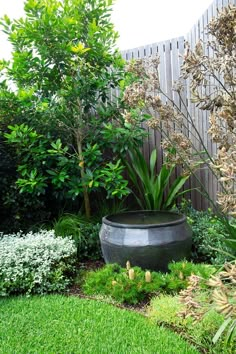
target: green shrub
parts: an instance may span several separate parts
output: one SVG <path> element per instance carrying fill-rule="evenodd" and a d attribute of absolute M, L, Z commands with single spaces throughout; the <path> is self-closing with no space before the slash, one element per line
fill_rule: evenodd
<path fill-rule="evenodd" d="M 90 223 L 86 223 L 81 225 L 81 232 L 85 241 L 80 245 L 79 250 L 79 254 L 81 259 L 85 258 L 86 259 L 96 260 L 101 259 L 102 255 L 101 250 L 99 237 L 99 233 L 101 226 L 101 224 L 97 223 L 96 224 Z"/>
<path fill-rule="evenodd" d="M 217 250 L 222 250 L 226 252 L 230 252 L 225 243 L 225 238 L 229 236 L 227 230 L 225 226 L 219 218 L 209 209 L 206 211 L 198 211 L 193 208 L 187 203 L 183 203 L 180 209 L 183 213 L 187 215 L 187 219 L 192 229 L 193 233 L 192 241 L 193 241 L 192 251 L 192 255 L 191 257 L 194 262 L 203 263 L 209 263 L 217 265 L 221 265 L 225 263 L 225 261 L 232 260 L 231 258 Z"/>
<path fill-rule="evenodd" d="M 126 303 L 135 304 L 145 299 L 148 294 L 156 292 L 160 287 L 164 286 L 165 282 L 162 274 L 152 273 L 152 280 L 149 284 L 145 280 L 145 272 L 141 268 L 137 267 L 133 267 L 134 273 L 134 280 L 130 279 L 128 273 L 127 269 L 123 268 L 116 264 L 109 264 L 104 267 L 100 270 L 91 272 L 88 273 L 85 279 L 85 283 L 83 285 L 83 289 L 86 294 L 101 294 L 113 297 L 117 301 L 122 303 Z"/>
<path fill-rule="evenodd" d="M 209 278 L 212 274 L 216 272 L 217 269 L 215 267 L 211 265 L 201 264 L 195 264 L 192 262 L 184 261 L 182 262 L 173 262 L 168 265 L 168 268 L 170 272 L 167 276 L 170 275 L 174 277 L 178 278 L 187 282 L 187 278 L 191 275 L 193 274 L 199 276 L 204 279 L 209 279 Z"/>
<path fill-rule="evenodd" d="M 67 237 L 71 237 L 75 242 L 77 249 L 77 256 L 80 260 L 85 259 L 97 260 L 101 258 L 101 251 L 99 237 L 99 231 L 101 227 L 100 223 L 95 223 L 87 220 L 85 217 L 78 215 L 74 215 L 63 215 L 58 221 L 54 223 L 54 228 L 56 236 Z"/>
<path fill-rule="evenodd" d="M 179 317 L 179 313 L 184 309 L 184 304 L 181 303 L 178 296 L 162 295 L 161 295 L 152 299 L 150 306 L 148 309 L 148 315 L 155 323 L 170 326 L 199 347 L 203 351 L 207 350 L 211 353 L 228 353 L 226 352 L 222 341 L 213 346 L 212 339 L 223 320 L 223 316 L 216 312 L 208 302 L 208 309 L 200 320 L 196 321 L 190 316 L 186 318 Z M 199 296 L 206 299 L 208 298 L 208 292 L 202 293 Z"/>
<path fill-rule="evenodd" d="M 175 326 L 180 326 L 183 321 L 183 320 L 179 315 L 178 317 L 178 313 L 184 309 L 184 304 L 183 304 L 179 301 L 179 297 L 177 295 L 175 296 L 167 294 L 160 294 L 156 297 L 152 298 L 150 305 L 147 310 L 147 313 L 150 318 L 154 321 L 160 323 L 164 323 Z"/>
<path fill-rule="evenodd" d="M 134 273 L 134 279 L 130 279 L 128 270 L 116 264 L 108 264 L 101 269 L 96 271 L 92 271 L 86 274 L 83 289 L 86 294 L 92 295 L 96 295 L 100 294 L 110 296 L 119 302 L 135 304 L 158 292 L 171 292 L 169 293 L 177 292 L 187 287 L 187 282 L 186 277 L 192 273 L 204 277 L 210 276 L 215 270 L 214 268 L 203 265 L 194 265 L 193 263 L 185 262 L 178 262 L 169 265 L 171 272 L 166 274 L 159 272 L 151 272 L 151 281 L 146 283 L 145 276 L 145 271 L 138 267 L 133 267 Z"/>
<path fill-rule="evenodd" d="M 36 293 L 40 294 L 44 293 L 64 290 L 69 283 L 74 270 L 76 249 L 73 241 L 69 239 L 56 238 L 53 231 L 41 231 L 34 234 L 31 232 L 25 235 L 20 233 L 13 235 L 6 235 L 0 234 L 0 295 L 5 296 L 14 293 L 28 293 L 26 294 Z"/>
<path fill-rule="evenodd" d="M 173 262 L 168 265 L 169 272 L 165 276 L 165 291 L 169 293 L 178 292 L 181 290 L 186 288 L 188 283 L 188 277 L 192 274 L 197 275 L 204 279 L 208 279 L 212 274 L 216 272 L 216 268 L 212 266 L 207 265 L 203 264 L 195 264 L 191 262 L 184 261 L 182 262 Z M 204 288 L 205 283 L 201 281 L 201 283 Z"/>
<path fill-rule="evenodd" d="M 0 193 L 0 232 L 7 233 L 13 233 L 18 230 L 28 230 L 33 224 L 47 220 L 52 216 L 52 209 L 54 213 L 57 208 L 51 208 L 46 209 L 46 201 L 47 197 L 45 195 L 40 197 L 39 196 L 33 197 L 32 194 L 30 198 L 25 194 L 20 193 L 19 190 L 15 184 L 17 178 L 16 165 L 17 157 L 14 149 L 7 144 L 6 143 L 3 138 L 0 130 L 0 186 L 1 184 Z"/>
<path fill-rule="evenodd" d="M 224 241 L 228 235 L 227 230 L 218 217 L 208 212 L 200 211 L 196 212 L 188 217 L 188 221 L 192 228 L 193 232 L 193 251 L 192 256 L 194 261 L 210 263 L 220 265 L 224 264 L 224 262 L 231 259 L 224 254 L 215 249 L 222 250 L 226 252 L 229 251 Z"/>

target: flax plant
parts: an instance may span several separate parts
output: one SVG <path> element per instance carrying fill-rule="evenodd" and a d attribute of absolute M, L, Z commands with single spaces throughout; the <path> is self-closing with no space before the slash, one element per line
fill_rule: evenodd
<path fill-rule="evenodd" d="M 168 184 L 175 168 L 175 164 L 169 164 L 168 160 L 164 162 L 158 173 L 156 173 L 157 155 L 156 148 L 151 153 L 150 160 L 148 164 L 144 157 L 138 149 L 131 149 L 129 152 L 129 158 L 130 162 L 124 160 L 124 165 L 126 166 L 129 177 L 136 189 L 133 193 L 141 209 L 152 210 L 167 210 L 173 207 L 178 197 L 190 191 L 188 189 L 181 191 L 182 187 L 188 179 L 190 175 L 180 175 L 173 181 L 172 185 L 168 188 Z"/>

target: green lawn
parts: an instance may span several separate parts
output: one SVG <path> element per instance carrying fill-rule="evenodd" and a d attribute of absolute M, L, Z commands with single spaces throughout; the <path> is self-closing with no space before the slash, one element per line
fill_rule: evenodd
<path fill-rule="evenodd" d="M 140 314 L 125 310 L 116 308 L 111 305 L 95 301 L 87 300 L 76 297 L 67 297 L 59 295 L 51 295 L 43 297 L 16 297 L 0 300 L 0 353 L 8 354 L 33 353 L 41 354 L 50 353 L 69 353 L 94 354 L 98 353 L 117 354 L 129 353 L 156 354 L 184 354 L 199 353 L 192 347 L 177 335 L 164 328 L 157 327 Z"/>

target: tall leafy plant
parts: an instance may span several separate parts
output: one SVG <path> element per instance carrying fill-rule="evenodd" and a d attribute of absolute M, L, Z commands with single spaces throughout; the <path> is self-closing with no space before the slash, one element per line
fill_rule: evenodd
<path fill-rule="evenodd" d="M 171 177 L 175 168 L 175 165 L 169 165 L 165 162 L 162 166 L 158 174 L 156 171 L 157 157 L 157 152 L 155 148 L 151 154 L 149 164 L 146 161 L 143 155 L 137 148 L 129 151 L 130 162 L 125 162 L 130 180 L 131 180 L 134 186 L 133 192 L 139 205 L 142 209 L 155 210 L 167 210 L 172 208 L 178 197 L 189 191 L 188 190 L 180 191 L 184 184 L 188 179 L 190 175 L 181 175 L 176 178 L 174 182 L 169 185 Z"/>
<path fill-rule="evenodd" d="M 0 61 L 0 127 L 6 132 L 6 126 L 25 123 L 29 127 L 35 129 L 41 136 L 43 146 L 45 138 L 56 142 L 59 138 L 67 149 L 68 164 L 73 164 L 76 160 L 77 176 L 60 175 L 66 184 L 69 177 L 79 184 L 74 194 L 83 196 L 85 211 L 88 218 L 91 213 L 90 192 L 99 188 L 97 180 L 98 175 L 105 174 L 104 187 L 111 181 L 116 170 L 122 170 L 119 160 L 119 152 L 117 147 L 126 149 L 128 144 L 135 141 L 141 130 L 137 124 L 136 130 L 127 127 L 122 116 L 117 110 L 116 106 L 109 103 L 110 89 L 119 85 L 124 76 L 124 63 L 115 45 L 117 36 L 110 19 L 113 0 L 67 0 L 63 1 L 49 0 L 25 0 L 25 17 L 18 20 L 11 20 L 7 15 L 1 20 L 1 24 L 13 48 L 12 59 L 8 62 L 4 60 Z M 27 170 L 33 169 L 28 179 L 30 187 L 35 186 L 34 191 L 40 189 L 39 180 L 29 157 Z M 122 194 L 116 193 L 112 188 L 108 190 L 110 196 Z M 19 144 L 17 152 L 20 159 Z M 23 180 L 27 179 L 28 174 L 25 174 Z M 125 147 L 120 143 L 126 141 Z M 31 193 L 29 188 L 26 193 Z M 59 179 L 56 174 L 54 178 Z"/>

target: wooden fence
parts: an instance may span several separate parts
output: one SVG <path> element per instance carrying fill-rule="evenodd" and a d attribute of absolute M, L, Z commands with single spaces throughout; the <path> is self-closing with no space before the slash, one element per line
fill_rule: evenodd
<path fill-rule="evenodd" d="M 178 104 L 178 96 L 172 89 L 174 82 L 177 81 L 180 75 L 180 67 L 182 63 L 182 55 L 184 54 L 186 41 L 189 43 L 191 48 L 194 48 L 196 43 L 200 40 L 207 41 L 208 38 L 205 29 L 212 18 L 217 16 L 218 11 L 229 4 L 236 5 L 236 0 L 214 0 L 213 2 L 191 29 L 187 35 L 180 37 L 124 51 L 122 51 L 122 55 L 125 60 L 139 59 L 157 55 L 160 57 L 160 85 L 164 92 Z M 198 110 L 190 101 L 190 97 L 189 82 L 187 81 L 183 94 L 183 98 L 192 117 L 194 117 L 196 126 L 211 156 L 214 156 L 216 152 L 216 145 L 211 140 L 207 132 L 209 127 L 208 116 L 209 112 Z M 143 148 L 143 152 L 147 161 L 149 160 L 150 154 L 154 147 L 158 149 L 158 159 L 162 162 L 162 153 L 160 145 L 161 138 L 159 133 L 149 129 L 149 136 L 145 142 Z M 209 170 L 206 168 L 197 172 L 199 178 L 206 188 L 211 198 L 216 201 L 217 187 L 217 181 Z M 195 208 L 200 209 L 205 209 L 209 207 L 209 203 L 197 190 L 192 190 L 188 196 L 192 201 Z M 195 188 L 199 185 L 196 179 L 192 178 L 186 187 Z M 199 149 L 198 143 L 194 142 L 195 147 Z"/>

